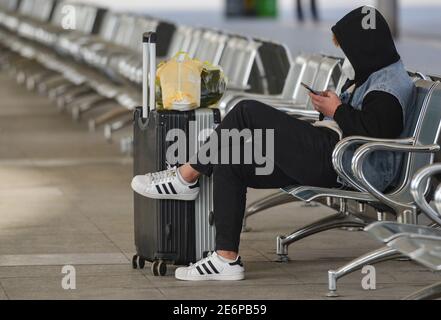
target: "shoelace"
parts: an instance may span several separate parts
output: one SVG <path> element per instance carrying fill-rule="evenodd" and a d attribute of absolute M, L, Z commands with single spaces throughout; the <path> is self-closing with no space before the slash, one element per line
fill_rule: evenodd
<path fill-rule="evenodd" d="M 147 174 L 147 176 L 150 176 L 153 184 L 157 184 L 163 182 L 165 182 L 170 179 L 175 177 L 175 173 L 176 174 L 174 169 L 169 169 L 165 170 Z"/>
<path fill-rule="evenodd" d="M 211 259 L 212 254 L 213 253 L 209 252 L 206 257 L 193 264 L 194 263 L 190 263 L 190 267 L 196 267 L 201 265 L 206 262 Z"/>

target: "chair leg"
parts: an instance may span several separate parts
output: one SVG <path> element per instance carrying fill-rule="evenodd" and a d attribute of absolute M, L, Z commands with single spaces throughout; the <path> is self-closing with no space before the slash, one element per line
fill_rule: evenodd
<path fill-rule="evenodd" d="M 60 85 L 70 83 L 63 75 L 57 74 L 53 76 L 46 79 L 45 79 L 38 84 L 37 88 L 39 93 L 42 94 L 46 93 L 53 88 L 60 86 Z"/>
<path fill-rule="evenodd" d="M 68 104 L 65 105 L 65 107 L 74 117 L 73 113 L 76 111 L 72 111 L 75 109 L 83 105 L 92 104 L 99 100 L 103 99 L 103 97 L 94 91 L 92 91 L 88 93 L 83 95 L 77 96 Z"/>
<path fill-rule="evenodd" d="M 304 238 L 317 233 L 328 230 L 344 227 L 364 228 L 368 224 L 374 220 L 357 214 L 352 214 L 340 212 L 327 217 L 326 217 L 304 227 L 294 232 L 287 236 L 277 236 L 277 245 L 276 252 L 279 257 L 279 262 L 285 262 L 289 261 L 288 254 L 288 246 L 293 243 Z"/>
<path fill-rule="evenodd" d="M 355 259 L 343 266 L 336 270 L 328 270 L 328 287 L 329 291 L 327 295 L 329 297 L 338 297 L 337 290 L 337 280 L 342 277 L 353 272 L 362 268 L 363 266 L 377 263 L 402 257 L 403 255 L 393 248 L 387 247 L 389 246 L 385 246 L 378 249 L 370 252 Z"/>
<path fill-rule="evenodd" d="M 431 300 L 440 299 L 441 297 L 441 282 L 432 285 L 424 288 L 404 298 L 403 300 Z"/>
<path fill-rule="evenodd" d="M 37 73 L 35 73 L 27 77 L 26 82 L 26 86 L 28 90 L 33 90 L 37 89 L 38 93 L 43 93 L 41 90 L 41 84 L 48 80 L 59 77 L 59 74 L 58 74 L 51 70 L 42 70 L 41 72 Z"/>
<path fill-rule="evenodd" d="M 56 101 L 59 96 L 64 94 L 69 90 L 75 88 L 76 86 L 75 84 L 68 82 L 70 83 L 63 83 L 55 87 L 50 88 L 48 91 L 48 96 L 50 100 L 55 101 Z"/>
<path fill-rule="evenodd" d="M 133 117 L 130 113 L 128 116 L 112 123 L 105 125 L 104 130 L 104 135 L 107 141 L 112 141 L 112 137 L 114 132 L 118 131 L 132 124 L 133 122 Z"/>
<path fill-rule="evenodd" d="M 289 194 L 280 190 L 267 196 L 252 203 L 246 208 L 243 221 L 242 232 L 247 232 L 251 230 L 251 229 L 247 227 L 247 219 L 251 216 L 267 209 L 275 207 L 284 204 L 296 201 L 298 201 L 296 198 Z"/>
<path fill-rule="evenodd" d="M 115 108 L 110 110 L 103 114 L 102 114 L 95 118 L 90 119 L 88 124 L 89 126 L 89 130 L 91 131 L 95 131 L 97 127 L 116 119 L 122 116 L 133 113 L 131 111 L 125 108 L 121 107 L 117 107 Z"/>
<path fill-rule="evenodd" d="M 98 107 L 100 107 L 109 102 L 113 100 L 99 95 L 98 95 L 94 98 L 89 99 L 86 101 L 84 101 L 76 106 L 72 108 L 72 118 L 77 121 L 80 120 L 83 115 L 88 112 Z"/>
<path fill-rule="evenodd" d="M 94 92 L 91 88 L 85 85 L 81 85 L 73 88 L 69 90 L 65 93 L 57 98 L 57 108 L 61 111 L 63 110 L 74 101 L 74 100 L 79 98 L 90 94 Z"/>

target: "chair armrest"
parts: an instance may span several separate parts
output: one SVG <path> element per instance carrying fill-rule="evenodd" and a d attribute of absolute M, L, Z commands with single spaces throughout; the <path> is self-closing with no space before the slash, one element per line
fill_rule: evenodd
<path fill-rule="evenodd" d="M 250 85 L 244 85 L 232 83 L 228 83 L 227 85 L 227 89 L 229 90 L 238 91 L 245 91 L 250 89 Z"/>
<path fill-rule="evenodd" d="M 343 139 L 337 143 L 334 149 L 332 156 L 332 161 L 334 168 L 339 176 L 352 187 L 362 192 L 368 192 L 358 181 L 354 180 L 350 173 L 346 172 L 343 166 L 343 157 L 348 148 L 356 144 L 375 143 L 395 143 L 405 145 L 411 145 L 415 142 L 413 138 L 397 139 L 384 139 L 374 138 L 362 136 L 350 136 Z"/>
<path fill-rule="evenodd" d="M 352 159 L 352 164 L 351 168 L 355 176 L 363 187 L 370 193 L 380 201 L 394 208 L 398 206 L 403 206 L 404 204 L 395 201 L 381 192 L 371 185 L 371 184 L 366 178 L 363 172 L 363 167 L 364 161 L 369 154 L 375 151 L 381 150 L 388 151 L 407 152 L 411 153 L 415 152 L 422 153 L 433 153 L 440 150 L 440 146 L 436 144 L 424 145 L 408 145 L 404 143 L 392 142 L 370 142 L 363 145 L 356 150 Z"/>
<path fill-rule="evenodd" d="M 427 179 L 432 176 L 441 172 L 441 164 L 433 164 L 425 167 L 419 170 L 414 176 L 412 180 L 410 189 L 413 197 L 416 203 L 427 217 L 439 225 L 441 225 L 441 215 L 429 205 L 424 195 L 424 190 L 427 184 Z M 440 201 L 440 191 L 439 186 L 435 193 L 435 203 L 438 208 Z"/>

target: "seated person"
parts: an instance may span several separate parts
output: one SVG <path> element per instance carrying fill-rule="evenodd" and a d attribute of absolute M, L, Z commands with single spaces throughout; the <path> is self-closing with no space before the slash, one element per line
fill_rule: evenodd
<path fill-rule="evenodd" d="M 242 223 L 246 202 L 247 188 L 280 188 L 292 185 L 305 185 L 321 187 L 335 187 L 340 185 L 333 167 L 331 157 L 335 146 L 342 137 L 356 135 L 381 138 L 398 138 L 402 133 L 406 116 L 412 110 L 415 87 L 408 75 L 397 51 L 387 23 L 379 12 L 369 7 L 375 14 L 375 28 L 367 28 L 362 22 L 366 15 L 361 8 L 355 9 L 340 20 L 332 29 L 335 44 L 341 48 L 353 68 L 353 79 L 347 82 L 340 96 L 327 90 L 319 95 L 309 94 L 315 109 L 321 113 L 323 119 L 312 124 L 295 118 L 268 105 L 250 100 L 240 102 L 227 114 L 215 131 L 220 136 L 221 130 L 274 129 L 273 154 L 274 169 L 271 174 L 256 175 L 257 164 L 188 163 L 176 168 L 134 177 L 132 183 L 134 191 L 144 196 L 159 199 L 170 199 L 195 200 L 199 191 L 198 179 L 200 175 L 213 175 L 214 217 L 216 232 L 216 251 L 198 262 L 187 267 L 179 267 L 175 273 L 176 278 L 182 280 L 240 280 L 244 278 L 244 268 L 238 254 Z M 382 190 L 392 182 L 398 171 L 395 159 L 383 153 L 369 169 L 369 181 Z M 175 192 L 171 195 L 159 192 L 158 187 L 165 182 L 171 183 Z"/>

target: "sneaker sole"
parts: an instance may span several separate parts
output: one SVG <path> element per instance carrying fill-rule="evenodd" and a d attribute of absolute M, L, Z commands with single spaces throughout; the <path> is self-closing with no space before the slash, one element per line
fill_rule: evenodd
<path fill-rule="evenodd" d="M 186 281 L 239 281 L 244 279 L 245 277 L 243 273 L 239 274 L 233 275 L 224 275 L 216 274 L 200 276 L 194 276 L 182 277 L 175 275 L 175 278 L 179 280 Z"/>
<path fill-rule="evenodd" d="M 131 186 L 134 191 L 142 196 L 154 199 L 172 200 L 193 201 L 198 197 L 199 192 L 198 192 L 194 194 L 152 194 L 138 191 L 134 186 L 133 183 Z"/>

